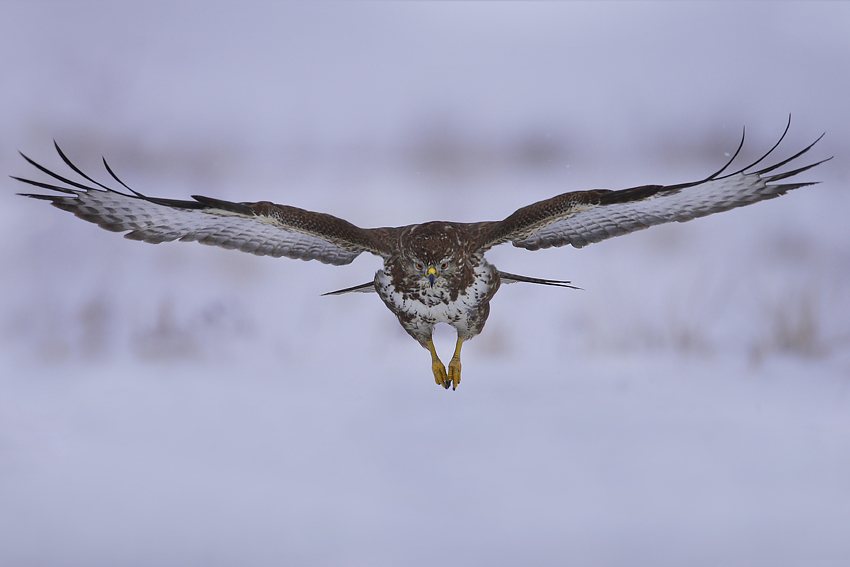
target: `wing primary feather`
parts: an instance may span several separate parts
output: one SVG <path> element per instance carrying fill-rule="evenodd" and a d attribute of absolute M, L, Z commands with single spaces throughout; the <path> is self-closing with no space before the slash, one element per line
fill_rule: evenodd
<path fill-rule="evenodd" d="M 53 178 L 72 186 L 86 191 L 90 189 L 90 188 L 82 184 L 75 182 L 55 173 L 31 159 L 22 152 L 19 151 L 20 154 L 26 161 L 39 170 Z M 69 192 L 66 188 L 64 192 Z"/>
<path fill-rule="evenodd" d="M 775 144 L 760 158 L 742 169 L 727 175 L 736 175 L 744 172 L 749 169 L 751 169 L 768 157 L 779 146 L 786 136 L 790 128 L 791 122 L 791 114 L 789 114 L 785 129 L 783 133 Z"/>
<path fill-rule="evenodd" d="M 9 176 L 13 179 L 27 184 L 46 189 L 53 190 L 67 194 L 77 195 L 75 191 L 59 186 L 42 182 L 32 180 L 15 176 Z M 22 193 L 18 195 L 36 198 L 37 197 L 46 197 L 50 199 L 56 198 L 56 196 L 46 195 L 24 194 Z"/>
<path fill-rule="evenodd" d="M 720 169 L 708 176 L 697 181 L 678 184 L 667 186 L 645 186 L 648 188 L 655 188 L 662 189 L 666 191 L 675 191 L 695 186 L 717 179 L 722 179 L 742 172 L 750 168 L 753 164 L 746 167 L 741 171 L 720 177 L 720 176 L 735 160 L 744 146 L 746 130 L 744 126 L 742 130 L 742 136 L 739 145 L 730 158 Z M 766 154 L 755 163 L 761 162 L 767 155 Z M 622 191 L 611 191 L 611 193 L 619 193 Z"/>
<path fill-rule="evenodd" d="M 822 139 L 825 134 L 825 132 L 816 139 L 816 140 L 800 151 L 792 156 L 772 166 L 768 167 L 756 172 L 756 174 L 761 175 L 768 173 L 777 169 L 801 156 L 809 151 L 816 144 Z M 823 163 L 823 161 L 828 161 L 831 157 L 827 159 L 817 163 Z M 751 168 L 747 167 L 741 172 Z"/>
<path fill-rule="evenodd" d="M 834 157 L 830 157 L 817 162 L 791 171 L 773 175 L 767 178 L 767 182 L 773 182 L 788 178 L 813 168 L 825 162 L 830 161 Z M 820 183 L 818 182 L 808 182 L 810 183 L 796 184 L 795 188 Z"/>
<path fill-rule="evenodd" d="M 105 168 L 110 175 L 113 179 L 129 191 L 138 197 L 144 199 L 148 198 L 146 196 L 132 189 L 117 176 L 109 165 L 105 157 L 102 156 L 102 161 Z M 107 188 L 108 191 L 112 189 Z"/>
<path fill-rule="evenodd" d="M 66 155 L 61 149 L 54 138 L 54 146 L 57 152 L 66 165 L 79 175 L 87 180 L 92 183 L 108 191 L 110 190 L 108 187 L 96 181 L 86 174 L 79 169 Z"/>
<path fill-rule="evenodd" d="M 17 195 L 31 198 L 41 200 L 49 201 L 53 201 L 57 198 L 54 196 L 41 194 L 21 193 L 17 193 Z M 26 181 L 21 179 L 12 177 L 20 181 Z"/>
<path fill-rule="evenodd" d="M 694 183 L 692 184 L 694 185 L 708 181 L 716 178 L 728 168 L 734 161 L 737 157 L 744 146 L 746 130 L 745 127 L 742 130 L 742 134 L 740 142 L 738 147 L 734 153 L 724 166 L 716 172 L 702 180 Z"/>

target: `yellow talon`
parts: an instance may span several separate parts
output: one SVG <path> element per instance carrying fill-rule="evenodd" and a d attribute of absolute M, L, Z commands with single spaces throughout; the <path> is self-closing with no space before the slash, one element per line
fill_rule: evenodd
<path fill-rule="evenodd" d="M 448 377 L 445 367 L 439 358 L 432 340 L 429 340 L 425 346 L 430 352 L 432 359 L 432 370 L 437 384 L 447 389 L 450 383 Z"/>
<path fill-rule="evenodd" d="M 460 354 L 463 341 L 460 337 L 458 337 L 455 350 L 448 369 L 448 377 L 451 381 L 453 391 L 460 384 L 461 378 L 461 369 Z M 445 388 L 448 388 L 448 384 L 446 384 Z"/>
<path fill-rule="evenodd" d="M 463 341 L 461 338 L 458 338 L 455 351 L 448 368 L 448 372 L 438 356 L 432 340 L 429 340 L 425 345 L 432 357 L 432 370 L 437 384 L 447 389 L 451 386 L 454 391 L 460 383 L 461 379 L 461 370 L 460 353 Z"/>
<path fill-rule="evenodd" d="M 449 365 L 448 370 L 448 378 L 451 382 L 453 391 L 458 386 L 461 380 L 461 364 L 459 358 L 452 358 Z M 448 384 L 446 384 L 445 388 L 448 388 Z"/>
<path fill-rule="evenodd" d="M 432 362 L 432 369 L 437 385 L 442 386 L 447 389 L 449 385 L 448 375 L 445 367 L 441 361 L 437 360 Z"/>

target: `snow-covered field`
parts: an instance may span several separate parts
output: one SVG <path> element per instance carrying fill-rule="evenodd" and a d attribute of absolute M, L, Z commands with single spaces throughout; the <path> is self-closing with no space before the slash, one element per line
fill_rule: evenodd
<path fill-rule="evenodd" d="M 484 333 L 464 347 L 464 381 L 455 393 L 434 385 L 428 354 L 408 337 L 375 295 L 320 297 L 320 293 L 369 281 L 381 262 L 365 255 L 346 267 L 264 258 L 191 244 L 146 245 L 123 239 L 41 203 L 13 195 L 27 188 L 7 178 L 0 197 L 0 565 L 819 565 L 850 565 L 850 167 L 850 4 L 391 3 L 170 4 L 8 2 L 0 4 L 0 164 L 3 175 L 34 175 L 16 151 L 61 169 L 51 145 L 54 137 L 81 167 L 105 181 L 101 154 L 130 187 L 174 199 L 198 193 L 233 200 L 270 200 L 339 215 L 363 226 L 398 225 L 435 219 L 467 221 L 502 218 L 518 207 L 569 190 L 695 180 L 719 167 L 748 127 L 742 164 L 772 146 L 792 112 L 792 128 L 776 155 L 785 158 L 827 132 L 810 159 L 836 158 L 805 175 L 819 184 L 768 202 L 689 223 L 664 226 L 587 247 L 529 252 L 502 246 L 487 255 L 503 271 L 573 281 L 582 291 L 515 285 L 502 287 Z M 455 338 L 447 327 L 435 341 L 447 359 Z"/>

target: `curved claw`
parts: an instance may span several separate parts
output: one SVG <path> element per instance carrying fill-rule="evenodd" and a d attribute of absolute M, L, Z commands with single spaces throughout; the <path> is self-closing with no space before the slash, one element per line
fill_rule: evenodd
<path fill-rule="evenodd" d="M 452 388 L 454 391 L 459 384 L 461 380 L 461 363 L 459 357 L 453 357 L 450 362 L 448 369 L 448 380 L 451 380 Z M 445 385 L 445 388 L 448 389 L 448 381 Z"/>
<path fill-rule="evenodd" d="M 446 389 L 451 386 L 454 391 L 460 383 L 461 379 L 461 371 L 460 352 L 463 340 L 458 338 L 455 351 L 448 368 L 448 372 L 438 356 L 432 340 L 428 340 L 423 346 L 430 352 L 432 359 L 432 370 L 436 383 Z"/>
<path fill-rule="evenodd" d="M 438 360 L 434 360 L 432 363 L 432 369 L 436 383 L 441 386 L 447 389 L 451 383 L 448 377 L 446 369 L 442 362 Z"/>
<path fill-rule="evenodd" d="M 449 388 L 450 381 L 445 367 L 439 358 L 432 340 L 429 340 L 422 345 L 428 350 L 432 358 L 432 370 L 436 384 L 442 386 L 447 389 Z"/>

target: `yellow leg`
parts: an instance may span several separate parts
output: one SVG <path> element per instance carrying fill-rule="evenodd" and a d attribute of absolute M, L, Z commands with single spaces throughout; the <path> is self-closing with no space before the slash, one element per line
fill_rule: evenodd
<path fill-rule="evenodd" d="M 436 383 L 444 388 L 448 389 L 450 383 L 445 367 L 439 358 L 432 340 L 429 340 L 425 345 L 432 357 L 432 371 L 434 375 Z"/>
<path fill-rule="evenodd" d="M 448 369 L 448 379 L 451 380 L 453 391 L 458 386 L 461 380 L 461 368 L 460 355 L 463 342 L 464 340 L 458 337 L 454 354 L 450 362 Z M 446 384 L 445 388 L 448 388 L 448 384 Z"/>

